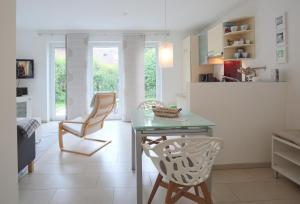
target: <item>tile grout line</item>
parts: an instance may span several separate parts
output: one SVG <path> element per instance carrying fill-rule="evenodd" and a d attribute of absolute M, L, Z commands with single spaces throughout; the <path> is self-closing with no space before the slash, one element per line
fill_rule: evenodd
<path fill-rule="evenodd" d="M 55 189 L 54 193 L 53 194 L 49 200 L 48 203 L 49 204 L 54 200 L 55 195 L 58 191 L 58 189 Z"/>

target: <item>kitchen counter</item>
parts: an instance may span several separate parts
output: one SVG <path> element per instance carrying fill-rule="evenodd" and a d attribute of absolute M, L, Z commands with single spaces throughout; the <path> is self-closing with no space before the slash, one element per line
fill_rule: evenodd
<path fill-rule="evenodd" d="M 271 160 L 271 133 L 277 130 L 284 129 L 286 122 L 286 112 L 287 82 L 244 82 L 246 83 L 235 82 L 231 83 L 190 83 L 188 89 L 187 97 L 185 99 L 185 105 L 184 109 L 188 109 L 193 112 L 201 115 L 216 123 L 214 130 L 214 135 L 224 140 L 224 149 L 217 160 L 217 164 L 269 164 Z"/>

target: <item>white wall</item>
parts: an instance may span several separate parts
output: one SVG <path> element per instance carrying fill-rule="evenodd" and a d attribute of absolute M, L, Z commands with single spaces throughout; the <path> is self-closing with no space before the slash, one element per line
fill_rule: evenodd
<path fill-rule="evenodd" d="M 34 117 L 40 117 L 44 122 L 49 120 L 49 71 L 49 53 L 48 55 L 49 47 L 49 43 L 52 42 L 64 41 L 64 36 L 47 36 L 49 35 L 40 36 L 34 31 L 18 30 L 16 39 L 17 41 L 16 49 L 17 51 L 17 58 L 34 59 L 35 66 L 34 73 L 35 75 L 33 79 L 21 79 L 18 87 L 28 87 L 28 92 L 32 99 L 32 113 Z"/>
<path fill-rule="evenodd" d="M 280 69 L 281 79 L 288 81 L 288 94 L 287 117 L 287 127 L 292 128 L 300 128 L 300 110 L 299 106 L 300 102 L 300 61 L 298 56 L 300 45 L 300 40 L 299 36 L 300 30 L 300 25 L 299 21 L 300 17 L 300 1 L 296 0 L 249 0 L 234 9 L 230 13 L 211 26 L 215 25 L 219 22 L 223 22 L 228 20 L 245 16 L 255 16 L 256 44 L 256 57 L 254 60 L 246 61 L 243 66 L 251 66 L 251 67 L 267 65 L 268 69 L 266 72 L 260 70 L 261 77 L 267 79 L 270 75 L 270 69 L 276 68 Z M 275 17 L 283 13 L 284 12 L 288 12 L 288 53 L 289 51 L 288 63 L 284 64 L 276 64 L 275 45 Z"/>
<path fill-rule="evenodd" d="M 29 94 L 32 98 L 33 114 L 34 117 L 39 117 L 44 121 L 48 121 L 50 116 L 49 109 L 49 68 L 48 51 L 50 42 L 55 42 L 64 41 L 64 36 L 60 35 L 38 35 L 36 31 L 18 30 L 17 35 L 17 58 L 30 58 L 35 60 L 35 75 L 34 79 L 26 79 L 20 80 L 20 87 L 24 86 L 29 88 Z M 180 81 L 181 53 L 181 47 L 183 35 L 181 32 L 171 32 L 171 33 L 168 39 L 174 43 L 174 68 L 162 70 L 162 100 L 167 104 L 172 103 L 176 103 L 176 95 L 180 90 Z M 121 41 L 121 36 L 100 36 L 95 33 L 94 34 L 89 31 L 90 35 L 90 41 Z M 162 35 L 152 36 L 146 37 L 146 41 L 157 41 L 162 40 Z"/>
<path fill-rule="evenodd" d="M 183 56 L 182 49 L 182 41 L 184 37 L 184 33 L 180 32 L 173 32 L 171 36 L 170 37 L 170 41 L 174 43 L 174 54 L 174 67 L 170 69 L 163 69 L 162 72 L 162 101 L 167 104 L 172 104 L 170 103 L 176 104 L 176 94 L 177 94 L 183 91 L 181 91 L 182 85 L 181 78 L 182 78 L 181 74 L 182 60 Z"/>
<path fill-rule="evenodd" d="M 16 204 L 18 200 L 17 166 L 17 146 L 16 123 L 15 79 L 15 48 L 16 44 L 15 40 L 16 26 L 16 4 L 15 0 L 0 0 L 0 24 L 1 28 L 0 35 L 0 43 L 3 49 L 0 49 L 1 71 L 0 89 L 1 95 L 0 118 L 0 165 L 1 163 L 0 172 L 0 204 Z"/>

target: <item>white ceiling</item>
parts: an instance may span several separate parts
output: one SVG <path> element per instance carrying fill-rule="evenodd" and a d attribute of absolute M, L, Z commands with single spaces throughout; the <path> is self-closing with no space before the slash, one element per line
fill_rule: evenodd
<path fill-rule="evenodd" d="M 80 29 L 115 30 L 159 30 L 164 29 L 164 23 L 163 19 L 164 9 L 164 0 L 17 0 L 17 29 L 24 29 L 47 30 L 51 29 L 76 30 Z M 187 30 L 202 27 L 215 20 L 244 0 L 167 0 L 167 26 L 169 30 Z"/>

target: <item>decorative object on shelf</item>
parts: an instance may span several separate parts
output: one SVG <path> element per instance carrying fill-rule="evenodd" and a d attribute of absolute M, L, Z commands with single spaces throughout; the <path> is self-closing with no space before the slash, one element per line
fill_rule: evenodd
<path fill-rule="evenodd" d="M 248 58 L 248 53 L 247 52 L 243 52 L 242 54 L 242 58 Z"/>
<path fill-rule="evenodd" d="M 230 33 L 231 31 L 231 27 L 237 25 L 235 23 L 231 22 L 226 22 L 222 25 L 224 25 L 224 29 L 225 33 Z"/>
<path fill-rule="evenodd" d="M 279 82 L 280 79 L 279 74 L 279 69 L 271 69 L 270 73 L 271 77 L 271 80 L 277 82 Z"/>
<path fill-rule="evenodd" d="M 234 57 L 237 59 L 246 58 L 250 55 L 249 54 L 247 51 L 246 53 L 244 48 L 238 48 L 236 51 L 236 53 L 234 53 Z"/>
<path fill-rule="evenodd" d="M 242 25 L 240 27 L 241 31 L 249 30 L 249 25 L 247 24 Z"/>
<path fill-rule="evenodd" d="M 285 11 L 283 14 L 278 16 L 275 18 L 276 30 L 276 62 L 280 64 L 285 63 L 287 63 L 287 56 L 288 58 L 287 47 L 288 43 L 287 42 L 287 14 Z"/>
<path fill-rule="evenodd" d="M 238 30 L 238 26 L 232 26 L 231 28 L 231 32 L 237 32 Z"/>
<path fill-rule="evenodd" d="M 153 113 L 154 111 L 155 116 L 160 117 L 172 118 L 176 118 L 179 117 L 179 114 L 182 109 L 181 108 L 179 109 L 170 108 L 160 107 L 153 106 L 152 109 Z"/>
<path fill-rule="evenodd" d="M 172 43 L 167 41 L 166 36 L 165 39 L 165 41 L 160 43 L 159 48 L 159 64 L 161 68 L 172 68 L 173 66 L 173 45 Z M 167 30 L 167 0 L 164 0 L 164 29 Z"/>

